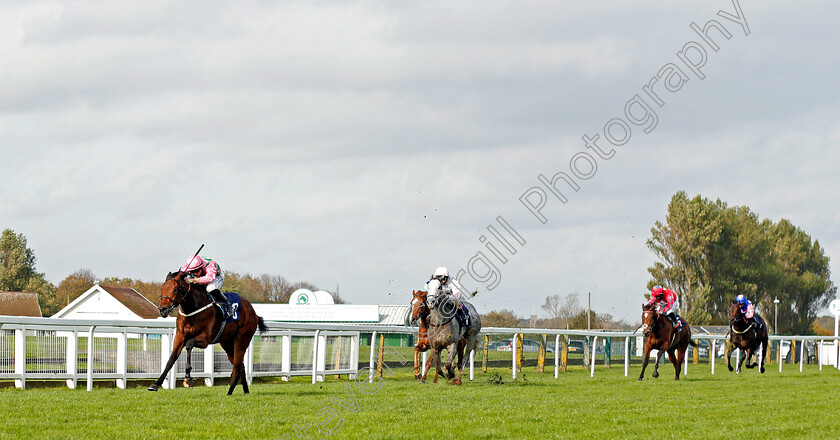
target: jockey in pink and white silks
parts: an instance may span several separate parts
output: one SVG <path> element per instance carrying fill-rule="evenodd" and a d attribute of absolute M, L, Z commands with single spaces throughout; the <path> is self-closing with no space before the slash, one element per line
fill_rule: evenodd
<path fill-rule="evenodd" d="M 220 290 L 225 280 L 224 274 L 216 261 L 196 255 L 188 258 L 185 264 L 180 269 L 181 272 L 186 272 L 190 275 L 185 278 L 185 282 L 206 285 L 206 290 L 213 301 L 224 305 L 225 318 L 229 318 L 231 311 L 231 305 L 227 298 Z"/>
<path fill-rule="evenodd" d="M 456 279 L 450 278 L 448 269 L 445 267 L 438 267 L 430 279 L 426 284 L 425 290 L 432 296 L 436 294 L 445 294 L 452 298 L 457 306 L 456 313 L 456 318 L 465 326 L 469 327 L 471 320 L 468 309 L 462 306 L 461 301 L 465 300 L 472 296 L 464 292 L 463 288 Z"/>
<path fill-rule="evenodd" d="M 664 288 L 659 285 L 657 285 L 652 288 L 649 300 L 647 304 L 649 306 L 661 302 L 665 303 L 664 309 L 660 313 L 664 313 L 673 324 L 675 331 L 680 331 L 682 328 L 682 323 L 678 316 L 675 304 L 677 300 L 677 296 L 676 293 L 669 289 Z"/>

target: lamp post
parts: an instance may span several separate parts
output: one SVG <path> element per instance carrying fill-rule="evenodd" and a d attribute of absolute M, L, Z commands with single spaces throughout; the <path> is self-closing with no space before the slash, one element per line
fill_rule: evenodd
<path fill-rule="evenodd" d="M 777 297 L 773 300 L 774 306 L 774 333 L 778 334 L 778 310 L 777 308 L 780 301 L 779 301 Z"/>

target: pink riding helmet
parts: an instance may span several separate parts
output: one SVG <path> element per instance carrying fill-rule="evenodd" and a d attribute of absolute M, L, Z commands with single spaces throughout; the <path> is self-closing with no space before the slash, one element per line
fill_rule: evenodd
<path fill-rule="evenodd" d="M 191 272 L 198 269 L 202 268 L 206 265 L 206 261 L 203 260 L 202 257 L 196 255 L 196 256 L 188 258 L 185 264 L 182 269 L 183 271 L 187 272 Z"/>

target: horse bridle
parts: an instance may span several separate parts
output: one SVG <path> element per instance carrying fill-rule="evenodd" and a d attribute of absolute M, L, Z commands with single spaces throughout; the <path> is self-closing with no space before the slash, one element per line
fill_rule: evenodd
<path fill-rule="evenodd" d="M 179 305 L 185 294 L 189 291 L 189 287 L 183 286 L 177 278 L 177 274 L 174 276 L 167 276 L 166 281 L 175 280 L 177 286 L 175 290 L 176 297 L 174 299 L 168 296 L 160 295 L 160 301 L 165 298 L 170 301 L 171 305 L 165 309 L 167 314 L 173 310 Z"/>
<path fill-rule="evenodd" d="M 414 310 L 425 307 L 426 309 L 430 311 L 430 307 L 429 306 L 426 298 L 419 296 L 414 296 L 411 302 L 412 306 L 411 311 L 412 309 L 412 315 Z M 416 321 L 421 319 L 418 312 L 418 318 L 414 319 L 410 319 L 412 323 Z M 416 300 L 419 302 L 415 303 L 415 301 Z"/>

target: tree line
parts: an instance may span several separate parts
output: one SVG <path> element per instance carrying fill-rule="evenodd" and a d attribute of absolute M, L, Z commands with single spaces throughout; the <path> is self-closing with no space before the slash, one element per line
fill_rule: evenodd
<path fill-rule="evenodd" d="M 162 282 L 144 281 L 127 277 L 111 277 L 99 278 L 89 269 L 80 269 L 69 275 L 56 286 L 45 278 L 44 274 L 37 271 L 35 267 L 36 259 L 34 251 L 28 247 L 26 237 L 7 228 L 0 235 L 0 291 L 21 291 L 37 293 L 43 316 L 50 316 L 56 313 L 94 285 L 96 281 L 105 286 L 132 288 L 155 304 L 159 304 Z M 225 271 L 225 282 L 223 290 L 236 292 L 253 303 L 287 303 L 293 291 L 302 288 L 320 290 L 313 284 L 305 281 L 291 282 L 282 276 L 269 274 L 255 275 L 230 271 Z M 337 304 L 346 303 L 336 292 L 330 292 Z"/>
<path fill-rule="evenodd" d="M 728 309 L 731 301 L 739 294 L 745 294 L 772 327 L 774 319 L 774 300 L 778 299 L 778 334 L 811 334 L 818 314 L 835 296 L 837 288 L 830 278 L 829 258 L 818 242 L 785 218 L 776 222 L 761 218 L 746 206 L 730 206 L 719 199 L 712 201 L 699 195 L 691 198 L 682 190 L 674 195 L 669 204 L 665 221 L 654 223 L 647 245 L 658 259 L 648 270 L 652 277 L 647 288 L 659 284 L 670 288 L 678 294 L 682 314 L 691 324 L 728 324 Z"/>

